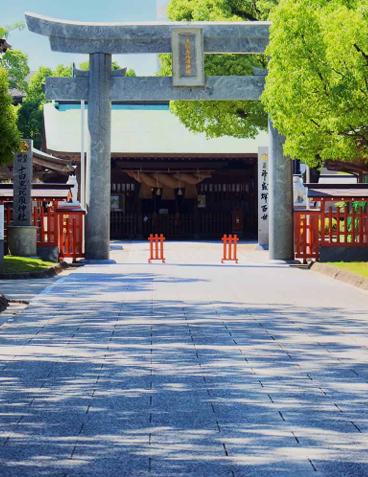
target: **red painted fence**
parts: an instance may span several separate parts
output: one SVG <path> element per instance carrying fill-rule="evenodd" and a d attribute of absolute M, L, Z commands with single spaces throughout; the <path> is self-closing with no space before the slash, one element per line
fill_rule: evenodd
<path fill-rule="evenodd" d="M 362 207 L 357 210 L 351 203 L 342 208 L 336 207 L 324 207 L 320 210 L 302 211 L 298 211 L 294 212 L 294 228 L 295 250 L 295 258 L 302 259 L 304 263 L 309 259 L 319 259 L 320 251 L 320 247 L 368 247 L 368 207 Z"/>
<path fill-rule="evenodd" d="M 75 207 L 63 207 L 53 206 L 45 208 L 42 204 L 37 204 L 33 209 L 33 225 L 37 227 L 37 246 L 57 246 L 59 251 L 59 257 L 61 261 L 64 258 L 73 258 L 73 260 L 84 257 L 84 222 L 85 212 Z M 12 208 L 8 206 L 5 210 L 5 231 L 12 220 Z"/>

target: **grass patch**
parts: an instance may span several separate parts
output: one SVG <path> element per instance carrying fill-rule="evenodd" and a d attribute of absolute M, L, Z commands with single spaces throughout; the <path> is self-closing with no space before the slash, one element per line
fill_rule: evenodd
<path fill-rule="evenodd" d="M 334 262 L 330 264 L 336 267 L 363 277 L 368 278 L 368 262 Z"/>
<path fill-rule="evenodd" d="M 55 263 L 44 261 L 40 259 L 36 258 L 21 257 L 9 256 L 5 256 L 2 264 L 0 264 L 0 274 L 15 274 L 29 272 L 35 272 L 45 270 L 51 267 L 55 266 Z"/>

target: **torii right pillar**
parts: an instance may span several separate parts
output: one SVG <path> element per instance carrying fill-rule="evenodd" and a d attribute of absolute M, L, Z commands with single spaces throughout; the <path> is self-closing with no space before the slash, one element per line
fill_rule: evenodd
<path fill-rule="evenodd" d="M 275 260 L 290 261 L 294 260 L 293 199 L 293 184 L 292 161 L 284 156 L 283 149 L 284 139 L 273 126 L 271 120 L 269 120 L 269 182 L 270 194 L 269 235 L 269 245 L 270 259 Z"/>

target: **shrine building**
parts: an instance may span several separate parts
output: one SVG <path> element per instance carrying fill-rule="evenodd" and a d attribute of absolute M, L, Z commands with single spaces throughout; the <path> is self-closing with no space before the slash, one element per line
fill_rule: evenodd
<path fill-rule="evenodd" d="M 268 132 L 262 132 L 254 139 L 240 139 L 228 137 L 207 139 L 204 134 L 191 133 L 170 110 L 168 102 L 147 104 L 112 104 L 111 239 L 145 239 L 150 232 L 163 232 L 168 239 L 218 239 L 224 233 L 236 233 L 243 239 L 256 240 L 258 228 L 258 169 L 260 150 L 264 151 L 268 144 Z M 82 134 L 81 103 L 54 102 L 46 104 L 44 112 L 47 149 L 49 153 L 77 167 L 77 176 L 80 177 L 81 139 Z M 85 127 L 83 144 L 88 145 L 87 131 Z M 57 173 L 51 179 L 58 180 Z"/>

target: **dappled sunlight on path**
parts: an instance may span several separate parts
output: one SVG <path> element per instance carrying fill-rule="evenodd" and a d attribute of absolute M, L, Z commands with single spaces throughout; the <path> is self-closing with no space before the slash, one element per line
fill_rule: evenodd
<path fill-rule="evenodd" d="M 0 477 L 160 476 L 233 477 L 368 476 L 368 315 L 368 294 L 314 273 L 267 263 L 264 252 L 254 252 L 245 247 L 241 254 L 241 266 L 214 266 L 217 250 L 209 243 L 202 251 L 204 266 L 185 266 L 200 255 L 199 245 L 171 244 L 177 257 L 166 265 L 146 265 L 146 244 L 130 244 L 122 251 L 113 251 L 117 265 L 89 265 L 61 279 L 48 289 L 11 323 L 0 325 Z"/>

